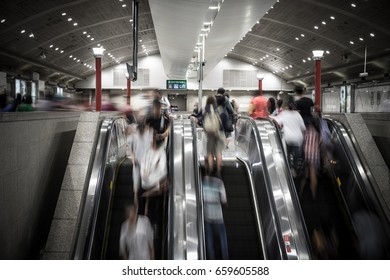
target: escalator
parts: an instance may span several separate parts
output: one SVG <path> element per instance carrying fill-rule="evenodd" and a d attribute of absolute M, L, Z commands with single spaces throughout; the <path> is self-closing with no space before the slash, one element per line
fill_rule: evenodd
<path fill-rule="evenodd" d="M 229 259 L 237 260 L 241 259 L 250 260 L 256 260 L 263 259 L 262 251 L 258 233 L 255 225 L 257 224 L 253 202 L 251 195 L 249 175 L 247 173 L 243 164 L 237 161 L 233 162 L 229 162 L 225 161 L 223 164 L 222 175 L 222 179 L 225 186 L 227 198 L 227 207 L 223 207 L 224 220 L 227 234 Z"/>

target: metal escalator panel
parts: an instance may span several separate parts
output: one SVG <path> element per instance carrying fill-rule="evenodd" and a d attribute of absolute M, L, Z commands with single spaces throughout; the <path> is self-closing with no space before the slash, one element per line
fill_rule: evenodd
<path fill-rule="evenodd" d="M 354 228 L 359 240 L 360 258 L 368 259 L 375 258 L 390 258 L 390 224 L 382 207 L 372 184 L 368 177 L 369 167 L 364 164 L 357 154 L 353 138 L 341 123 L 330 119 L 326 119 L 328 125 L 331 132 L 333 147 L 333 152 L 332 169 L 337 179 L 338 186 L 353 223 Z M 365 238 L 368 225 L 371 225 L 370 240 L 374 237 L 375 242 L 371 242 Z"/>
<path fill-rule="evenodd" d="M 262 248 L 258 231 L 256 227 L 257 223 L 254 203 L 252 197 L 249 176 L 242 163 L 238 161 L 223 161 L 222 178 L 226 189 L 227 199 L 228 206 L 223 208 L 224 221 L 226 229 L 228 243 L 229 259 L 238 260 L 256 260 L 263 259 Z"/>

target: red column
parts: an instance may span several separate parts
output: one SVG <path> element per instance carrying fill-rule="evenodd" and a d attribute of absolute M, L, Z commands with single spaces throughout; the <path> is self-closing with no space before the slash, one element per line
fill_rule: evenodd
<path fill-rule="evenodd" d="M 131 80 L 129 79 L 127 79 L 127 105 L 130 105 L 131 87 Z"/>
<path fill-rule="evenodd" d="M 260 78 L 258 81 L 258 85 L 259 95 L 262 95 L 262 81 Z"/>
<path fill-rule="evenodd" d="M 316 70 L 315 79 L 315 110 L 317 113 L 320 109 L 321 95 L 321 60 L 319 59 L 315 61 Z"/>
<path fill-rule="evenodd" d="M 101 111 L 102 106 L 101 102 L 102 96 L 102 91 L 101 72 L 101 59 L 100 57 L 96 57 L 95 59 L 96 69 L 96 97 L 95 95 L 96 101 L 96 111 L 99 112 Z"/>

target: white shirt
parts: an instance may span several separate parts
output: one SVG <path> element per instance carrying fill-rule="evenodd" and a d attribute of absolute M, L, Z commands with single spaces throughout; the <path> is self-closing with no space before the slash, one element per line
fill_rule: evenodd
<path fill-rule="evenodd" d="M 153 230 L 151 224 L 149 220 L 146 216 L 139 215 L 136 225 L 131 227 L 128 221 L 123 222 L 121 227 L 120 242 L 120 255 L 128 255 L 128 260 L 150 260 L 150 250 L 153 246 Z"/>
<path fill-rule="evenodd" d="M 297 111 L 291 110 L 283 110 L 279 115 L 275 117 L 276 120 L 282 128 L 284 140 L 285 140 L 286 144 L 293 146 L 301 146 L 304 140 L 303 131 L 305 131 L 305 126 L 303 120 L 301 116 Z"/>
<path fill-rule="evenodd" d="M 150 189 L 158 185 L 160 181 L 167 175 L 167 160 L 166 153 L 164 147 L 160 147 L 156 149 L 150 148 L 145 155 L 144 161 L 141 165 L 141 169 L 140 171 L 142 182 L 142 186 L 144 190 Z"/>
<path fill-rule="evenodd" d="M 151 149 L 153 140 L 153 133 L 151 129 L 146 128 L 143 134 L 140 133 L 138 129 L 134 133 L 130 135 L 129 140 L 129 146 L 131 147 L 131 151 L 133 155 L 135 160 L 140 164 L 144 163 L 144 158 L 148 150 Z"/>

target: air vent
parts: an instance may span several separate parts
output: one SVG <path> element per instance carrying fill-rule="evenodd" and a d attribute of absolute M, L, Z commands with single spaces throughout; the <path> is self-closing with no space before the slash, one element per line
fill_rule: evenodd
<path fill-rule="evenodd" d="M 117 87 L 126 87 L 126 77 L 127 69 L 125 68 L 114 68 L 113 75 L 113 85 Z M 144 87 L 150 85 L 150 73 L 149 69 L 143 69 L 139 68 L 138 71 L 137 80 L 134 84 L 134 86 L 140 86 Z"/>
<path fill-rule="evenodd" d="M 232 88 L 236 87 L 243 88 L 250 88 L 257 87 L 257 71 L 249 70 L 224 70 L 223 73 L 223 86 L 227 88 Z"/>

